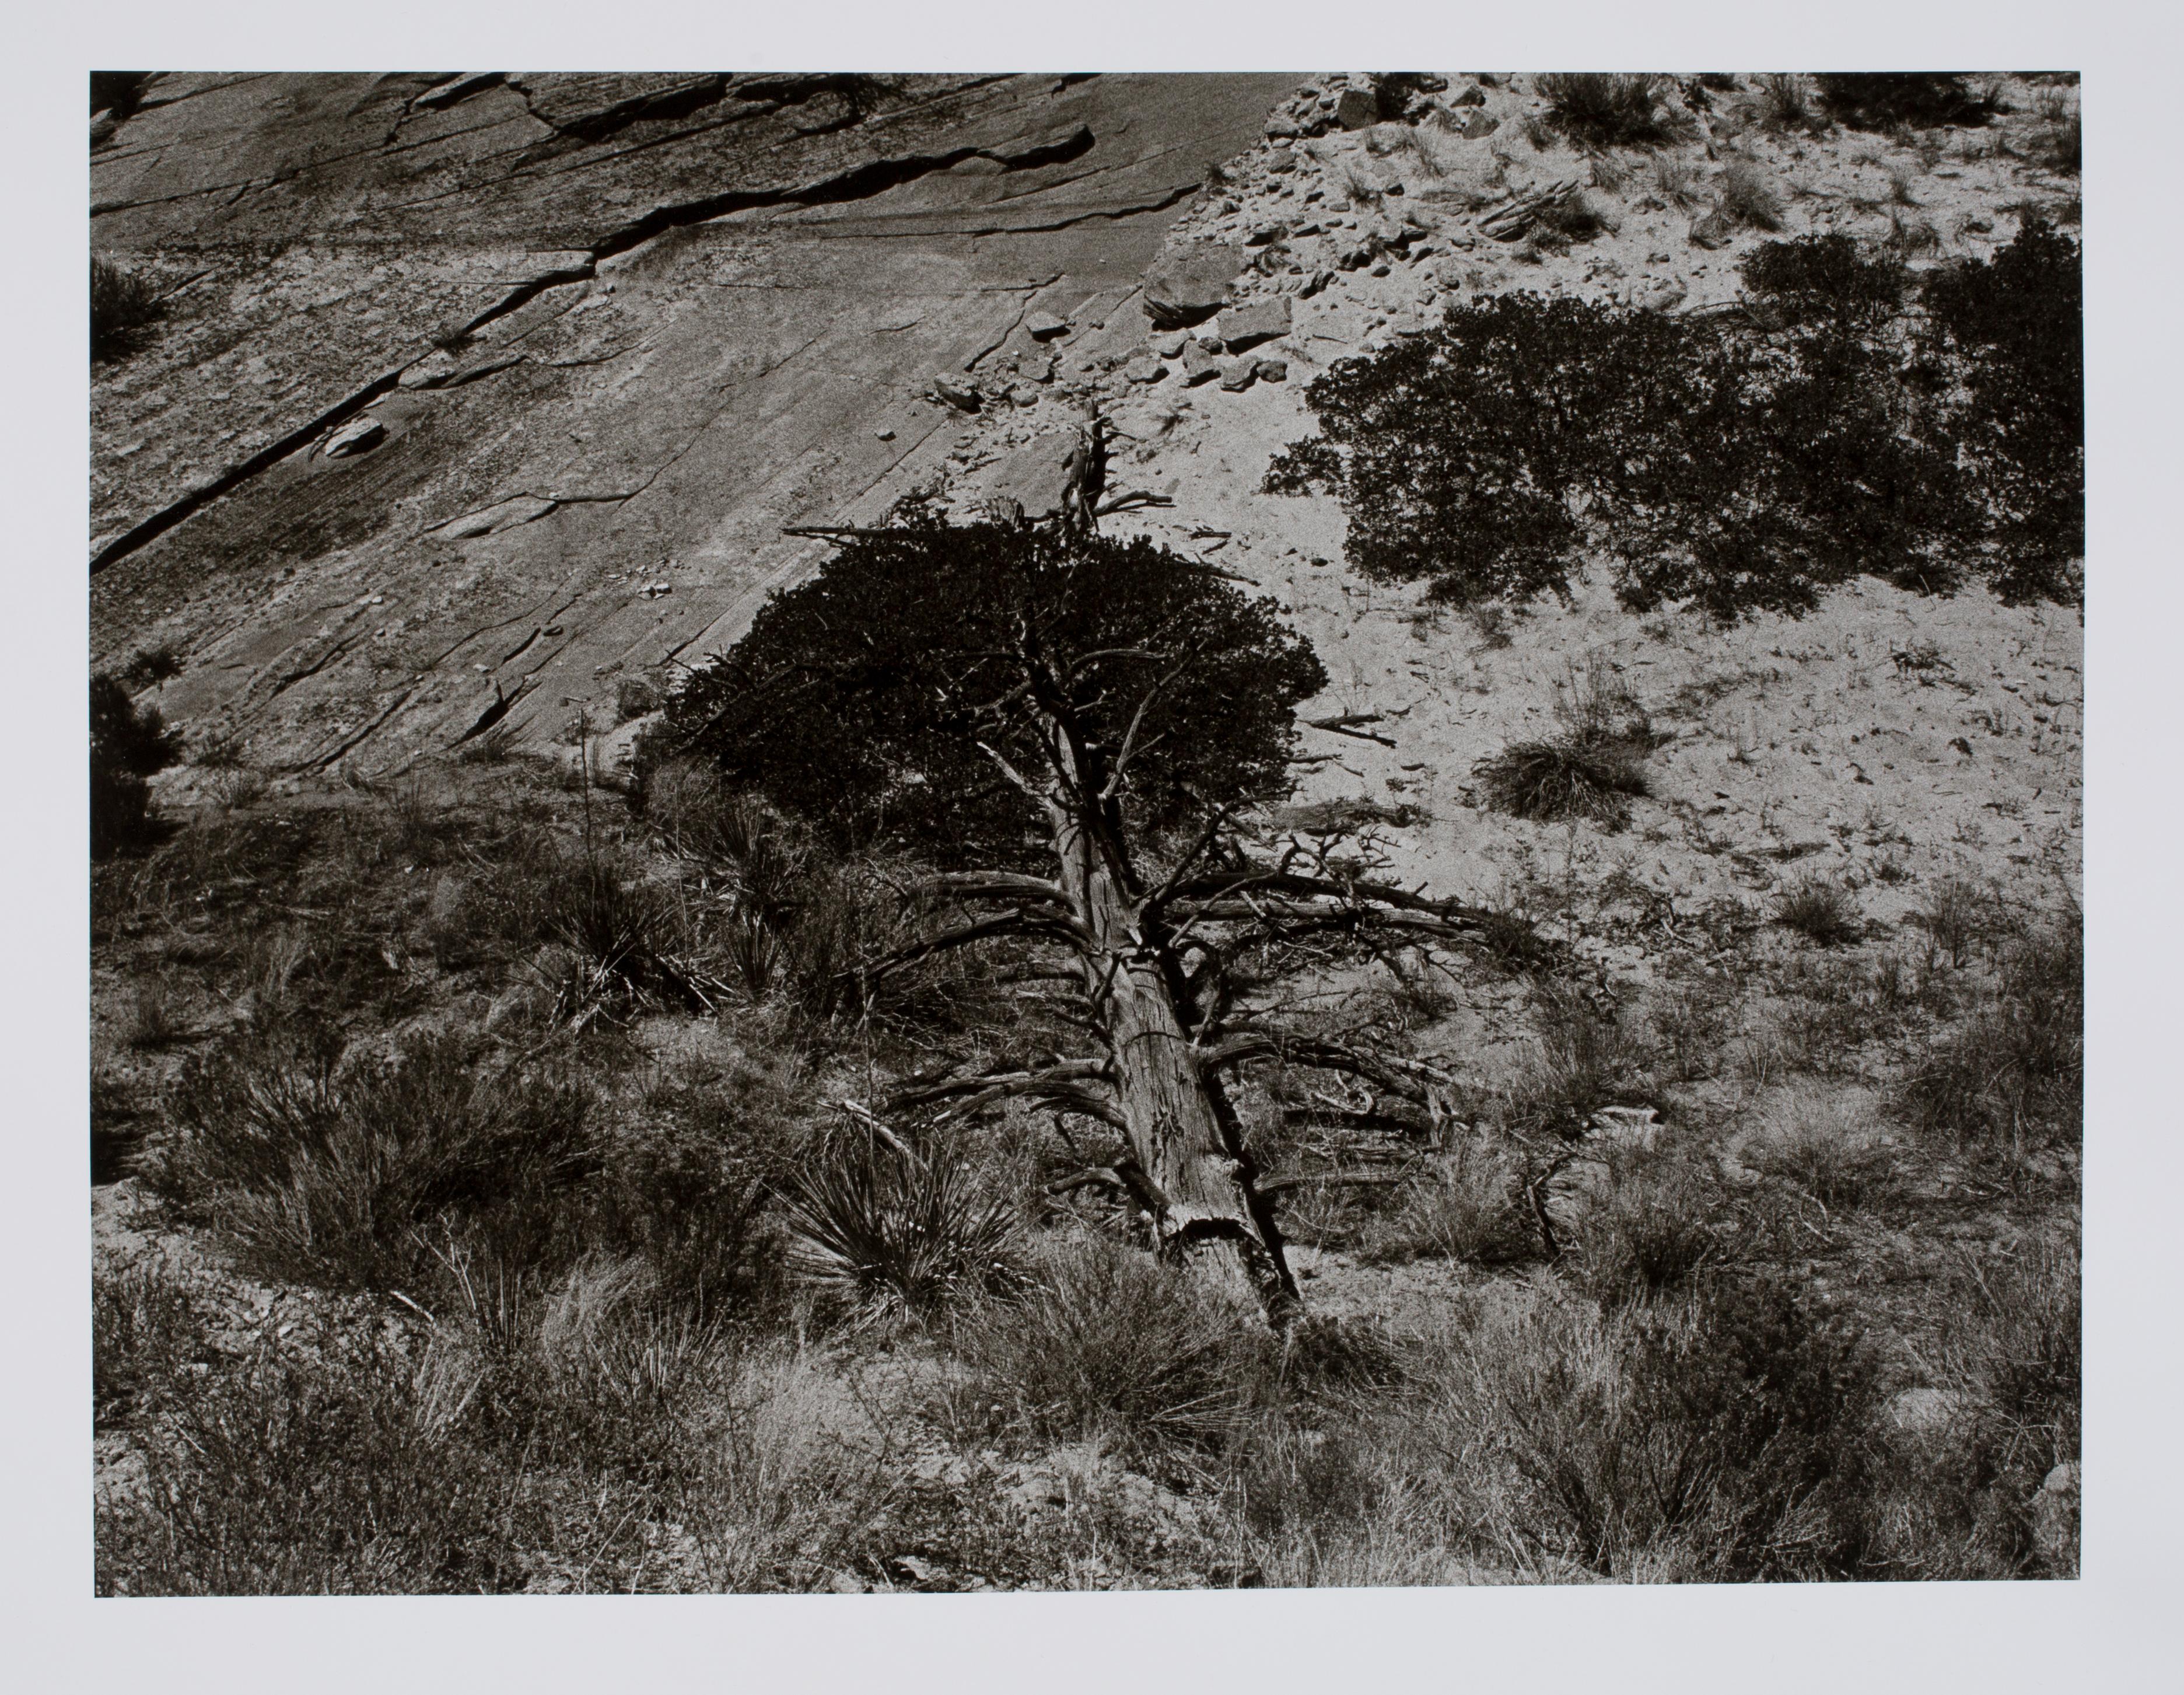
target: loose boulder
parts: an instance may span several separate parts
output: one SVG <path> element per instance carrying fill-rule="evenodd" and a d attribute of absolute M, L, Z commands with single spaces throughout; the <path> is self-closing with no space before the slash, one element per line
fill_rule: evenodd
<path fill-rule="evenodd" d="M 1344 90 L 1337 98 L 1334 114 L 1337 124 L 1345 131 L 1355 131 L 1369 128 L 1379 121 L 1379 103 L 1374 93 L 1363 88 L 1350 87 Z"/>
<path fill-rule="evenodd" d="M 1231 352 L 1240 352 L 1256 344 L 1288 334 L 1292 327 L 1291 304 L 1288 296 L 1278 296 L 1229 308 L 1221 315 L 1219 330 L 1224 346 Z"/>
<path fill-rule="evenodd" d="M 1146 274 L 1144 288 L 1144 307 L 1156 330 L 1187 328 L 1211 318 L 1227 304 L 1241 262 L 1236 250 L 1225 245 L 1206 243 L 1164 254 Z"/>

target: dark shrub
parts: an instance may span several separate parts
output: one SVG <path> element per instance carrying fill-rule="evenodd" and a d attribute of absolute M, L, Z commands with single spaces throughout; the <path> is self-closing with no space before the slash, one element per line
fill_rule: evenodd
<path fill-rule="evenodd" d="M 596 1163 L 588 1130 L 591 1098 L 582 1084 L 533 1073 L 493 1069 L 471 1045 L 449 1039 L 423 1041 L 400 1060 L 337 1062 L 331 1039 L 309 1032 L 221 1050 L 187 1065 L 171 1101 L 171 1129 L 144 1163 L 147 1183 L 188 1216 L 204 1219 L 236 1242 L 249 1263 L 268 1273 L 347 1287 L 412 1287 L 431 1251 L 420 1230 L 439 1222 L 532 1229 L 524 1213 L 548 1211 L 553 1195 Z"/>
<path fill-rule="evenodd" d="M 1546 73 L 1535 77 L 1535 89 L 1549 102 L 1552 123 L 1571 138 L 1590 147 L 1653 145 L 1684 138 L 1692 131 L 1692 121 L 1676 103 L 1674 82 L 1651 75 L 1589 73 Z"/>
<path fill-rule="evenodd" d="M 1350 563 L 1369 577 L 1429 581 L 1431 598 L 1459 603 L 1563 592 L 1580 551 L 1607 555 L 1621 600 L 1635 611 L 1681 601 L 1727 619 L 1755 611 L 1805 611 L 1825 588 L 1865 573 L 1933 593 L 1975 569 L 2008 598 L 2073 599 L 2079 586 L 2069 560 L 2082 546 L 2082 420 L 2075 247 L 2035 224 L 1992 262 L 1940 274 L 1930 286 L 1931 328 L 1886 309 L 1903 285 L 1897 266 L 1823 241 L 1754 255 L 1752 319 L 1670 317 L 1571 299 L 1514 294 L 1451 309 L 1441 325 L 1368 356 L 1342 360 L 1306 391 L 1323 431 L 1274 458 L 1263 486 L 1273 493 L 1332 488 L 1346 500 Z"/>
<path fill-rule="evenodd" d="M 106 858 L 120 849 L 145 843 L 154 835 L 149 812 L 148 778 L 176 762 L 181 753 L 181 736 L 167 729 L 157 708 L 136 706 L 121 683 L 108 674 L 94 674 L 90 683 L 90 791 L 92 856 Z"/>
<path fill-rule="evenodd" d="M 95 361 L 115 359 L 134 349 L 146 329 L 160 313 L 160 298 L 148 279 L 94 255 L 91 262 L 90 301 L 91 315 L 91 355 Z"/>
<path fill-rule="evenodd" d="M 2076 589 L 2075 562 L 2084 556 L 2084 394 L 2081 263 L 2079 245 L 2036 219 L 2028 219 L 2016 238 L 1989 260 L 1968 259 L 1935 273 L 1925 292 L 1936 328 L 1962 363 L 1968 399 L 1956 427 L 1988 502 L 2002 562 L 1996 586 L 2011 599 L 2059 598 Z"/>
<path fill-rule="evenodd" d="M 1740 274 L 1751 293 L 1793 324 L 1825 318 L 1847 329 L 1870 326 L 1899 309 L 1908 283 L 1903 264 L 1889 255 L 1869 254 L 1848 236 L 1838 233 L 1761 243 L 1739 265 Z"/>
<path fill-rule="evenodd" d="M 1904 125 L 1922 128 L 1950 125 L 1977 126 L 1986 124 L 1997 109 L 1991 99 L 1970 90 L 1960 73 L 1828 73 L 1815 77 L 1821 105 L 1831 118 L 1852 128 L 1875 131 Z"/>

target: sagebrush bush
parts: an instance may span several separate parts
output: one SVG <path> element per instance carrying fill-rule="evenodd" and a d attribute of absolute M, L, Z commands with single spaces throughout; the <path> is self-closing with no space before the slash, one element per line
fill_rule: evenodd
<path fill-rule="evenodd" d="M 1060 1442 L 1106 1436 L 1136 1447 L 1217 1447 L 1237 1435 L 1251 1408 L 1265 1393 L 1279 1360 L 1270 1338 L 1253 1328 L 1235 1308 L 1202 1292 L 1187 1275 L 1126 1246 L 1096 1237 L 1051 1244 L 1041 1253 L 1022 1291 L 967 1307 L 956 1319 L 952 1347 L 972 1374 L 978 1395 L 1029 1433 Z"/>
<path fill-rule="evenodd" d="M 1563 133 L 1585 145 L 1600 148 L 1658 144 L 1682 139 L 1692 131 L 1692 121 L 1676 103 L 1674 82 L 1648 75 L 1584 73 L 1546 73 L 1535 77 L 1535 91 L 1549 103 L 1552 122 Z"/>
<path fill-rule="evenodd" d="M 1365 1246 L 1362 1257 L 1370 1261 L 1393 1262 L 1433 1257 L 1490 1265 L 1523 1257 L 1537 1246 L 1531 1225 L 1523 1211 L 1521 1168 L 1507 1151 L 1490 1142 L 1466 1140 L 1429 1163 L 1423 1174 L 1407 1190 L 1396 1211 L 1383 1221 Z"/>
<path fill-rule="evenodd" d="M 1579 1275 L 1585 1287 L 1603 1302 L 1614 1302 L 1667 1291 L 1685 1283 L 1722 1252 L 1713 1228 L 1721 1206 L 1716 1191 L 1699 1168 L 1678 1158 L 1629 1151 L 1606 1161 L 1602 1181 L 1574 1204 L 1574 1217 L 1568 1233 Z"/>
<path fill-rule="evenodd" d="M 1904 1084 L 1904 1103 L 1914 1123 L 1925 1130 L 1944 1133 L 1959 1145 L 2015 1157 L 2050 1146 L 2074 1148 L 2081 1135 L 2084 1062 L 2084 1011 L 2081 944 L 2075 926 L 2032 930 L 2004 951 L 1997 990 L 1953 1032 L 1935 1042 Z"/>
<path fill-rule="evenodd" d="M 304 1036 L 223 1048 L 187 1064 L 170 1101 L 170 1129 L 144 1163 L 148 1185 L 188 1216 L 203 1219 L 235 1243 L 249 1263 L 268 1273 L 348 1288 L 408 1287 L 430 1262 L 423 1228 L 448 1217 L 472 1224 L 514 1223 L 593 1166 L 588 1088 L 574 1079 L 489 1067 L 474 1045 L 454 1038 L 419 1040 L 400 1059 L 338 1061 L 330 1041 Z"/>
<path fill-rule="evenodd" d="M 1471 1335 L 1467 1369 L 1451 1374 L 1442 1393 L 1452 1433 L 1503 1453 L 1524 1491 L 1522 1508 L 1497 1503 L 1510 1534 L 1568 1554 L 1602 1575 L 1639 1580 L 1726 1581 L 1858 1574 L 1865 1546 L 1864 1436 L 1875 1402 L 1873 1363 L 1846 1327 L 1780 1286 L 1742 1280 L 1720 1281 L 1674 1307 L 1601 1319 L 1584 1306 L 1539 1304 L 1483 1324 Z"/>

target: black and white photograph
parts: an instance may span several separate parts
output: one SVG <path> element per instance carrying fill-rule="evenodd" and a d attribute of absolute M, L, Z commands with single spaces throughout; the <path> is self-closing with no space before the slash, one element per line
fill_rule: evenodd
<path fill-rule="evenodd" d="M 2086 1465 L 2086 611 L 2126 621 L 2103 576 L 2157 566 L 2089 544 L 2083 127 L 2100 95 L 2079 69 L 1803 69 L 1010 70 L 1001 41 L 899 70 L 438 70 L 317 67 L 89 71 L 88 634 L 87 1260 L 48 1265 L 90 1380 L 68 1402 L 91 1618 L 144 1624 L 137 1597 L 823 1596 L 822 1634 L 1023 1592 L 1523 1589 L 1632 1596 L 1883 1588 L 1893 1597 L 2079 1589 L 2083 1531 L 2134 1467 Z M 2120 1165 L 2154 1122 L 2096 1122 Z M 1238 14 L 1237 61 L 1284 57 Z M 1444 22 L 1412 58 L 1445 64 L 1463 32 Z M 48 692 L 81 700 L 67 637 Z"/>

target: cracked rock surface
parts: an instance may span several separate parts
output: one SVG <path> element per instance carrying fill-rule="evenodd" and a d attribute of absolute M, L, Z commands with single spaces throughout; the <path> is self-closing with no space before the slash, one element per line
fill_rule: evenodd
<path fill-rule="evenodd" d="M 164 75 L 92 155 L 92 243 L 165 292 L 162 325 L 140 353 L 93 371 L 91 546 L 93 665 L 171 642 L 188 668 L 163 690 L 163 710 L 192 733 L 239 733 L 269 767 L 383 769 L 457 741 L 488 709 L 520 743 L 549 742 L 582 711 L 609 716 L 621 678 L 733 638 L 768 590 L 824 555 L 783 525 L 868 520 L 944 464 L 965 417 L 928 399 L 936 376 L 979 383 L 1034 418 L 1071 419 L 1070 326 L 1121 319 L 1179 207 L 1214 163 L 1247 146 L 1295 77 L 448 75 Z"/>

